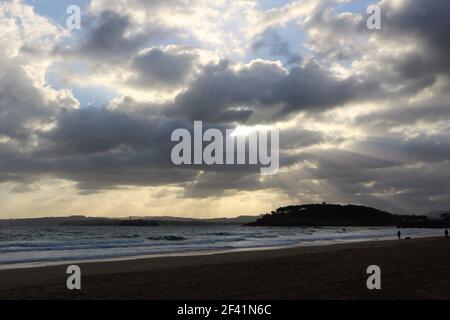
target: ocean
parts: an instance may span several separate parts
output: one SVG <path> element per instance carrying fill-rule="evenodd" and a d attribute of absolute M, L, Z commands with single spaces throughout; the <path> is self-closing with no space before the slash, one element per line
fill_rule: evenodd
<path fill-rule="evenodd" d="M 243 227 L 236 225 L 232 226 L 206 226 L 134 227 L 40 227 L 0 228 L 0 269 L 36 266 L 90 260 L 125 259 L 134 258 L 144 256 L 193 254 L 257 249 L 262 248 L 316 245 L 362 241 L 369 240 L 396 239 L 397 228 L 387 227 L 325 227 L 321 228 L 303 227 L 278 228 L 260 227 Z M 443 235 L 443 231 L 439 229 L 402 229 L 402 237 L 408 236 L 412 238 Z"/>

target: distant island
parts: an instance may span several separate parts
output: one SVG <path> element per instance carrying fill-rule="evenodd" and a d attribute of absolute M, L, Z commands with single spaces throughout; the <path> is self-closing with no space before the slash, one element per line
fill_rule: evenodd
<path fill-rule="evenodd" d="M 279 208 L 271 213 L 263 216 L 254 222 L 246 223 L 245 226 L 274 226 L 272 227 L 306 226 L 393 226 L 405 228 L 440 228 L 448 226 L 450 215 L 446 214 L 441 215 L 440 219 L 431 219 L 424 215 L 420 216 L 414 215 L 396 215 L 373 208 L 359 205 L 350 205 L 328 204 L 324 203 L 322 204 L 311 204 L 287 206 Z"/>

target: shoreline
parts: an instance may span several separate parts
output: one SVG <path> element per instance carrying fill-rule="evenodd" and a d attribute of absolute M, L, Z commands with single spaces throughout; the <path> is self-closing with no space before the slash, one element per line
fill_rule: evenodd
<path fill-rule="evenodd" d="M 301 299 L 316 298 L 364 298 L 368 297 L 399 298 L 419 297 L 424 298 L 450 298 L 450 276 L 447 271 L 450 266 L 450 241 L 435 237 L 406 240 L 389 240 L 367 241 L 316 246 L 300 246 L 288 248 L 268 249 L 186 256 L 162 257 L 116 261 L 84 262 L 79 264 L 82 270 L 82 291 L 70 291 L 65 288 L 67 264 L 63 265 L 18 269 L 0 270 L 0 299 L 197 299 L 276 299 L 297 298 Z M 382 293 L 369 291 L 365 286 L 366 273 L 365 268 L 372 264 L 379 264 L 383 272 L 383 285 L 390 287 L 389 278 L 393 282 L 399 282 L 402 278 L 407 282 Z M 436 286 L 427 285 L 425 289 L 416 285 L 427 280 Z"/>

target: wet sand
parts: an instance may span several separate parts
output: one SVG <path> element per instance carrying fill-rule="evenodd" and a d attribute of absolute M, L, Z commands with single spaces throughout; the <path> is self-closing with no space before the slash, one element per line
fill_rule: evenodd
<path fill-rule="evenodd" d="M 82 270 L 82 289 L 71 291 L 66 288 L 66 265 L 7 270 L 0 271 L 0 299 L 177 299 L 181 300 L 198 299 L 398 299 L 450 299 L 450 241 L 442 238 L 427 238 L 423 239 L 377 241 L 309 247 L 301 247 L 192 256 L 164 257 L 117 261 L 79 263 Z M 373 264 L 381 266 L 381 290 L 368 290 L 366 286 L 366 268 Z"/>

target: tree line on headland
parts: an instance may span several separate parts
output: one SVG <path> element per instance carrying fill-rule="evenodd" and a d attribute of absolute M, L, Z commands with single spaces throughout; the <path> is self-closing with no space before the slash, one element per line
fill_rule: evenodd
<path fill-rule="evenodd" d="M 404 228 L 442 228 L 448 226 L 450 219 L 450 213 L 443 214 L 437 219 L 432 219 L 424 215 L 419 216 L 415 215 L 396 215 L 373 208 L 359 205 L 350 205 L 328 204 L 324 203 L 322 204 L 316 204 L 294 205 L 279 208 L 253 222 L 245 224 L 247 226 L 344 226 L 394 226 Z"/>

